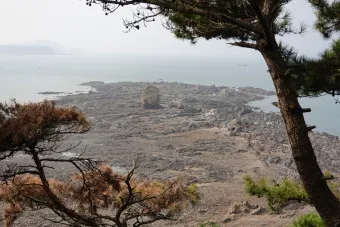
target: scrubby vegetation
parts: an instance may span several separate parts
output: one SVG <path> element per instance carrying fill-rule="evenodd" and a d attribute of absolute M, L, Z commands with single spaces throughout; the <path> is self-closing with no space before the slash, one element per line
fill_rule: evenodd
<path fill-rule="evenodd" d="M 292 200 L 302 202 L 300 201 L 309 202 L 308 196 L 305 190 L 302 185 L 292 180 L 286 179 L 282 180 L 282 182 L 278 183 L 273 181 L 271 182 L 263 178 L 256 182 L 249 175 L 244 178 L 245 182 L 245 189 L 248 194 L 252 196 L 265 197 L 268 203 L 269 210 L 273 212 L 278 212 L 287 202 Z"/>
<path fill-rule="evenodd" d="M 195 204 L 195 203 L 199 202 L 200 198 L 199 194 L 198 193 L 198 188 L 197 184 L 193 184 L 189 185 L 187 189 L 188 191 L 188 193 L 187 193 L 189 197 L 191 202 Z"/>
<path fill-rule="evenodd" d="M 219 225 L 217 223 L 213 222 L 209 222 L 207 223 L 201 224 L 200 227 L 219 227 Z"/>
<path fill-rule="evenodd" d="M 157 87 L 149 85 L 143 90 L 142 95 L 143 102 L 144 108 L 149 109 L 157 109 L 161 108 L 160 101 L 161 94 L 159 89 Z"/>
<path fill-rule="evenodd" d="M 257 181 L 249 176 L 244 176 L 245 184 L 245 190 L 248 194 L 252 196 L 265 197 L 268 203 L 269 211 L 274 212 L 279 212 L 282 207 L 289 201 L 293 201 L 311 203 L 307 193 L 303 186 L 300 182 L 289 179 L 284 179 L 280 182 L 273 181 L 263 178 Z M 332 191 L 335 196 L 340 199 L 340 186 L 339 182 L 328 181 L 328 184 Z M 327 179 L 333 179 L 334 177 L 329 171 L 325 171 L 324 176 Z"/>
<path fill-rule="evenodd" d="M 315 213 L 311 213 L 300 216 L 297 220 L 296 220 L 293 222 L 292 227 L 326 227 L 325 223 L 324 222 L 321 218 L 319 214 Z"/>

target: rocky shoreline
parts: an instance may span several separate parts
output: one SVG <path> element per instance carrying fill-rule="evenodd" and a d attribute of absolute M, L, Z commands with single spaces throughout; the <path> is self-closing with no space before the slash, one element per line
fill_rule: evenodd
<path fill-rule="evenodd" d="M 137 160 L 140 165 L 137 176 L 164 179 L 180 178 L 186 184 L 197 183 L 203 200 L 195 207 L 188 209 L 176 222 L 163 222 L 154 226 L 197 226 L 208 221 L 213 221 L 223 226 L 274 226 L 286 226 L 297 215 L 312 209 L 308 206 L 293 206 L 283 211 L 283 215 L 271 215 L 264 212 L 255 212 L 251 209 L 247 212 L 228 217 L 228 207 L 241 201 L 248 200 L 259 210 L 265 206 L 265 201 L 247 197 L 243 190 L 243 175 L 251 175 L 255 177 L 268 176 L 276 179 L 284 177 L 298 177 L 295 170 L 295 165 L 291 157 L 289 142 L 287 138 L 283 121 L 279 114 L 259 112 L 247 103 L 261 99 L 274 93 L 270 91 L 248 87 L 238 89 L 225 87 L 194 85 L 167 82 L 147 83 L 124 82 L 108 84 L 101 82 L 91 82 L 83 84 L 92 87 L 98 92 L 61 97 L 56 103 L 61 106 L 76 106 L 85 113 L 92 123 L 92 129 L 85 134 L 70 136 L 66 142 L 82 141 L 81 145 L 67 155 L 80 154 L 107 162 L 118 172 L 124 172 L 131 167 L 132 160 Z M 338 137 L 322 133 L 311 132 L 310 136 L 322 169 L 330 171 L 336 175 L 340 173 L 340 142 Z M 158 87 L 162 94 L 161 101 L 162 109 L 150 110 L 143 109 L 141 98 L 142 89 L 150 84 Z M 28 220 L 35 224 L 42 222 L 27 216 L 18 220 L 18 226 L 26 226 Z M 60 167 L 64 170 L 56 177 L 62 178 L 67 176 L 68 167 Z"/>
<path fill-rule="evenodd" d="M 91 82 L 82 84 L 95 88 L 97 92 L 62 97 L 57 103 L 61 105 L 75 105 L 87 114 L 94 126 L 90 133 L 96 134 L 103 133 L 111 134 L 110 139 L 116 141 L 132 138 L 156 138 L 173 134 L 184 133 L 200 129 L 220 129 L 222 134 L 227 136 L 246 137 L 250 145 L 259 154 L 259 159 L 270 165 L 272 164 L 282 166 L 282 174 L 294 175 L 295 169 L 290 153 L 289 143 L 287 138 L 283 121 L 279 113 L 265 113 L 247 104 L 252 101 L 261 99 L 276 93 L 252 87 L 236 88 L 182 84 L 165 82 L 151 83 L 160 88 L 162 92 L 161 105 L 165 108 L 158 110 L 143 110 L 141 100 L 141 90 L 150 83 L 142 83 L 126 82 L 107 84 L 100 82 Z M 322 167 L 333 172 L 340 172 L 340 142 L 337 136 L 333 136 L 326 133 L 317 133 L 311 132 L 310 136 L 320 163 Z M 216 146 L 213 142 L 211 145 L 201 145 L 201 149 L 216 150 Z M 183 149 L 188 153 L 196 151 L 195 147 Z M 182 151 L 182 148 L 175 148 Z M 99 137 L 95 135 L 91 138 Z"/>

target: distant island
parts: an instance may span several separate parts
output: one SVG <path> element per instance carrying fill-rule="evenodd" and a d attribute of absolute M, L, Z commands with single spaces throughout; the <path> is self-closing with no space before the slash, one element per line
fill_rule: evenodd
<path fill-rule="evenodd" d="M 69 49 L 55 42 L 40 40 L 32 42 L 21 44 L 0 44 L 0 54 L 5 55 L 69 55 L 80 54 L 83 52 L 79 49 Z"/>
<path fill-rule="evenodd" d="M 52 48 L 48 46 L 28 45 L 0 45 L 0 54 L 27 55 L 55 55 L 56 53 Z"/>

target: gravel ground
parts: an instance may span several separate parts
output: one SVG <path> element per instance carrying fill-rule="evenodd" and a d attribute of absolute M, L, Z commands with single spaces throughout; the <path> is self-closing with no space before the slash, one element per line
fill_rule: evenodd
<path fill-rule="evenodd" d="M 203 200 L 193 208 L 188 208 L 176 222 L 160 222 L 153 226 L 197 226 L 208 221 L 214 221 L 223 226 L 286 226 L 294 217 L 313 209 L 306 205 L 291 206 L 279 215 L 270 215 L 264 212 L 256 214 L 244 213 L 236 215 L 229 221 L 227 208 L 235 203 L 248 200 L 254 206 L 265 207 L 265 201 L 247 197 L 243 190 L 243 176 L 249 174 L 255 177 L 266 176 L 275 178 L 288 177 L 297 177 L 294 163 L 291 157 L 289 144 L 282 119 L 279 114 L 262 112 L 248 105 L 250 101 L 258 100 L 274 93 L 272 92 L 250 87 L 235 89 L 226 87 L 206 86 L 162 82 L 151 84 L 158 87 L 162 94 L 161 101 L 162 109 L 148 110 L 143 108 L 141 97 L 142 90 L 150 83 L 135 83 L 127 82 L 108 84 L 100 82 L 90 82 L 83 85 L 95 87 L 97 92 L 62 97 L 56 104 L 63 106 L 76 106 L 85 113 L 92 123 L 92 129 L 85 134 L 70 136 L 65 142 L 65 147 L 80 140 L 82 144 L 65 155 L 80 154 L 107 162 L 118 172 L 124 172 L 131 167 L 133 159 L 141 163 L 136 176 L 158 179 L 171 179 L 180 177 L 186 183 L 197 183 Z M 322 169 L 330 170 L 335 176 L 340 170 L 340 144 L 338 137 L 312 132 L 310 136 Z M 28 213 L 17 220 L 15 226 L 53 226 L 38 216 L 51 215 L 47 210 L 36 214 Z M 50 176 L 63 179 L 68 177 L 73 170 L 70 166 L 56 166 L 56 171 L 49 172 Z M 10 162 L 28 163 L 27 156 L 21 155 L 0 164 L 4 165 Z"/>

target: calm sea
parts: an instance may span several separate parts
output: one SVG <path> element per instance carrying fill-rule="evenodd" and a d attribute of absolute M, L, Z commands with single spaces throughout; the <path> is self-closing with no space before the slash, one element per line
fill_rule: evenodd
<path fill-rule="evenodd" d="M 220 85 L 234 87 L 250 86 L 273 90 L 273 86 L 263 61 L 225 58 L 197 57 L 155 57 L 143 56 L 137 57 L 123 56 L 11 56 L 0 55 L 0 101 L 7 101 L 13 98 L 20 102 L 39 101 L 49 97 L 37 93 L 46 91 L 61 92 L 78 92 L 90 89 L 78 84 L 90 81 L 118 82 L 123 81 L 176 81 L 186 83 L 209 85 Z M 311 107 L 313 112 L 306 114 L 307 123 L 317 125 L 317 130 L 340 136 L 340 104 L 335 105 L 332 97 L 326 96 L 315 99 L 305 98 L 301 100 L 303 107 Z M 266 111 L 277 111 L 270 103 L 275 100 L 275 96 L 265 100 L 252 103 Z"/>

